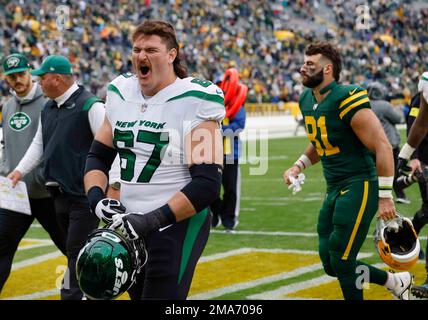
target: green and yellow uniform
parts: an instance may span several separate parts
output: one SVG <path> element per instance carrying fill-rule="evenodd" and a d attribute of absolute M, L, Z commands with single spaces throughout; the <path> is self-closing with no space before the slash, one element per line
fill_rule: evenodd
<path fill-rule="evenodd" d="M 378 184 L 374 153 L 367 149 L 355 134 L 350 124 L 353 116 L 360 110 L 364 108 L 370 108 L 369 98 L 366 90 L 356 85 L 341 85 L 334 81 L 321 90 L 322 94 L 331 90 L 325 98 L 318 104 L 311 89 L 307 89 L 300 95 L 299 104 L 305 123 L 307 136 L 315 148 L 321 160 L 324 176 L 327 182 L 327 192 L 319 215 L 317 229 L 319 236 L 319 252 L 325 270 L 327 274 L 338 277 L 345 299 L 362 299 L 362 290 L 357 288 L 356 284 L 357 276 L 356 267 L 363 264 L 355 259 L 367 235 L 370 224 L 378 208 Z M 364 264 L 372 282 L 382 285 L 386 282 L 387 276 L 386 272 Z"/>

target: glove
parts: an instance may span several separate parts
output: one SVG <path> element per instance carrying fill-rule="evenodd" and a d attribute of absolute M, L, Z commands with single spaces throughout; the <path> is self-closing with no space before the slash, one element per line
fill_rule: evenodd
<path fill-rule="evenodd" d="M 137 212 L 131 212 L 124 214 L 116 214 L 112 216 L 113 223 L 108 227 L 111 229 L 119 230 L 124 236 L 130 240 L 135 240 L 139 238 L 142 238 L 149 233 L 160 229 L 176 222 L 175 217 L 168 205 L 163 205 L 165 206 L 144 214 Z"/>
<path fill-rule="evenodd" d="M 294 176 L 289 176 L 289 178 L 291 182 L 290 186 L 287 188 L 290 190 L 292 190 L 292 194 L 294 195 L 302 190 L 301 184 L 302 185 L 304 184 L 305 176 L 303 173 L 301 173 L 299 174 L 298 175 L 296 179 Z"/>
<path fill-rule="evenodd" d="M 112 224 L 108 228 L 120 231 L 127 239 L 132 240 L 136 240 L 140 238 L 140 236 L 135 230 L 134 225 L 140 226 L 141 222 L 138 216 L 142 216 L 141 214 L 135 213 L 130 212 L 125 214 L 117 214 L 112 216 Z"/>
<path fill-rule="evenodd" d="M 126 213 L 126 208 L 122 205 L 120 201 L 106 197 L 106 196 L 102 188 L 98 186 L 92 186 L 88 191 L 87 196 L 89 203 L 90 208 L 92 213 L 95 213 L 98 218 L 102 221 L 107 224 L 112 221 L 112 216 L 119 213 Z"/>
<path fill-rule="evenodd" d="M 410 161 L 407 159 L 399 157 L 397 161 L 397 163 L 398 173 L 401 175 L 410 176 L 412 169 L 409 165 Z"/>
<path fill-rule="evenodd" d="M 123 206 L 121 202 L 115 199 L 107 198 L 105 198 L 100 201 L 97 204 L 94 210 L 94 212 L 98 218 L 102 221 L 107 224 L 111 222 L 112 222 L 112 218 L 113 216 L 118 214 L 122 214 L 126 212 L 126 208 Z"/>

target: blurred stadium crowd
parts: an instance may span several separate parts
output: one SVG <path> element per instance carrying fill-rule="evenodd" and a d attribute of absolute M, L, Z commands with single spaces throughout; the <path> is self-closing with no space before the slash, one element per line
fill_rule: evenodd
<path fill-rule="evenodd" d="M 44 56 L 51 54 L 60 54 L 68 56 L 74 65 L 76 76 L 96 94 L 103 98 L 106 84 L 116 75 L 131 70 L 132 66 L 129 57 L 131 46 L 129 38 L 136 24 L 147 18 L 165 19 L 174 25 L 183 48 L 182 53 L 191 74 L 217 81 L 228 67 L 235 66 L 240 72 L 240 79 L 250 87 L 248 98 L 251 102 L 297 101 L 301 89 L 299 69 L 302 62 L 304 49 L 309 42 L 317 40 L 331 40 L 342 50 L 343 64 L 342 81 L 364 84 L 374 80 L 383 82 L 389 90 L 389 98 L 409 96 L 415 92 L 418 78 L 428 64 L 428 6 L 426 1 L 392 0 L 378 0 L 370 1 L 368 16 L 364 16 L 359 5 L 366 2 L 361 0 L 306 0 L 284 1 L 208 0 L 193 1 L 175 0 L 149 0 L 129 1 L 81 0 L 69 1 L 51 0 L 15 1 L 11 2 L 1 0 L 0 5 L 0 59 L 12 52 L 23 52 L 29 56 L 35 67 L 39 66 Z M 0 82 L 0 106 L 9 93 L 5 82 Z M 65 17 L 63 5 L 70 15 Z"/>

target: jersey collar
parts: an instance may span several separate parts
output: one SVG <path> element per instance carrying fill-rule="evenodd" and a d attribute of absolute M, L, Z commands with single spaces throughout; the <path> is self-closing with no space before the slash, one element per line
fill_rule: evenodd
<path fill-rule="evenodd" d="M 320 94 L 324 94 L 335 87 L 336 86 L 338 85 L 336 81 L 334 79 L 332 82 L 323 88 L 319 90 Z"/>

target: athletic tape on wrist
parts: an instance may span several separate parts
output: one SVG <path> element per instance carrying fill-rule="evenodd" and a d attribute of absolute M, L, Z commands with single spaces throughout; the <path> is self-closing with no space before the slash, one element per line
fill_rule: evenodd
<path fill-rule="evenodd" d="M 401 150 L 398 156 L 399 158 L 410 159 L 415 149 L 406 142 L 401 149 Z"/>
<path fill-rule="evenodd" d="M 294 164 L 300 168 L 302 170 L 303 170 L 311 166 L 312 164 L 309 158 L 304 154 L 302 154 L 299 158 Z"/>
<path fill-rule="evenodd" d="M 379 187 L 379 197 L 384 198 L 393 198 L 392 193 L 393 186 L 394 176 L 386 177 L 380 176 L 378 177 Z"/>

